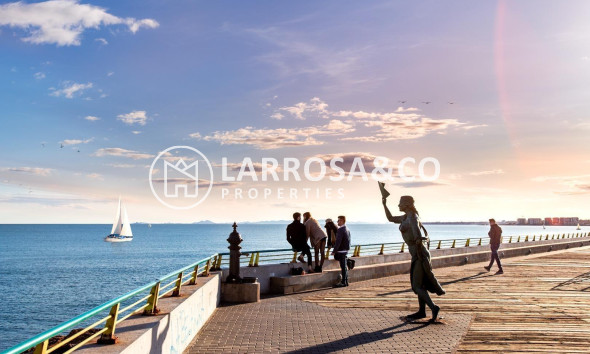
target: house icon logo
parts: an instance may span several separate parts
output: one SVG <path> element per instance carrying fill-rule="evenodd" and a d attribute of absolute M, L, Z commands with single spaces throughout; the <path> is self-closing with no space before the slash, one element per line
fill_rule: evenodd
<path fill-rule="evenodd" d="M 198 165 L 196 161 L 188 165 L 181 157 L 175 165 L 167 161 L 164 161 L 164 195 L 169 198 L 172 197 L 178 198 L 182 195 L 194 198 L 198 197 Z M 186 183 L 173 183 L 173 177 L 169 181 L 169 176 L 174 174 L 182 176 L 186 179 Z M 183 193 L 179 192 L 183 189 Z"/>
<path fill-rule="evenodd" d="M 213 173 L 211 164 L 205 155 L 195 148 L 188 146 L 173 146 L 159 153 L 152 163 L 149 173 L 149 181 L 152 192 L 156 199 L 166 206 L 175 209 L 189 209 L 196 206 L 205 200 L 211 191 L 213 184 Z"/>

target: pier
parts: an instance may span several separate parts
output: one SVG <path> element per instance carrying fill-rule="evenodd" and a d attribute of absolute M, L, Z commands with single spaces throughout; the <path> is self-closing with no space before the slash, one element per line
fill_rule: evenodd
<path fill-rule="evenodd" d="M 356 261 L 356 267 L 349 272 L 350 288 L 332 289 L 338 278 L 339 268 L 334 260 L 327 261 L 323 272 L 297 276 L 289 275 L 292 268 L 301 266 L 290 249 L 249 251 L 240 251 L 241 236 L 235 230 L 230 234 L 231 252 L 212 255 L 116 298 L 8 350 L 8 354 L 20 353 L 30 349 L 39 354 L 79 352 L 92 354 L 97 353 L 300 352 L 450 352 L 525 351 L 576 352 L 587 351 L 590 331 L 590 234 L 582 233 L 505 237 L 500 252 L 505 271 L 504 275 L 494 275 L 483 269 L 490 256 L 488 241 L 480 238 L 433 241 L 430 246 L 433 267 L 447 294 L 433 299 L 441 306 L 442 321 L 432 324 L 424 320 L 406 323 L 404 316 L 417 309 L 417 300 L 410 288 L 409 276 L 410 257 L 402 242 L 353 246 L 350 254 Z M 80 328 L 59 342 L 53 338 L 74 328 Z"/>

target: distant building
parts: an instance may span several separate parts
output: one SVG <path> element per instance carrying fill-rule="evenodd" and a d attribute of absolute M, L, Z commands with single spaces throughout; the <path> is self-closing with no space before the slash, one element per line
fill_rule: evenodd
<path fill-rule="evenodd" d="M 544 220 L 545 225 L 553 225 L 553 219 L 550 217 L 546 217 Z"/>
<path fill-rule="evenodd" d="M 526 218 L 518 218 L 517 220 L 517 224 L 520 225 L 525 225 L 527 222 Z"/>
<path fill-rule="evenodd" d="M 541 225 L 543 224 L 543 220 L 540 218 L 529 218 L 528 220 L 528 224 L 531 225 Z"/>
<path fill-rule="evenodd" d="M 552 221 L 552 225 L 560 225 L 560 218 L 554 217 Z"/>
<path fill-rule="evenodd" d="M 569 226 L 577 225 L 579 221 L 579 218 L 577 217 L 560 217 L 559 219 L 560 225 Z"/>

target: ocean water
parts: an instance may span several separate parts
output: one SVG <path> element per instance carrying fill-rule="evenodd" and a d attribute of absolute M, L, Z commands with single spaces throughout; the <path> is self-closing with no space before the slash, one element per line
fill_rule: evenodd
<path fill-rule="evenodd" d="M 2 306 L 0 325 L 0 350 L 6 349 L 116 297 L 166 274 L 217 252 L 227 252 L 227 238 L 232 229 L 230 224 L 155 224 L 150 228 L 144 224 L 133 224 L 134 241 L 122 243 L 108 243 L 103 241 L 104 236 L 110 232 L 111 225 L 0 225 L 0 299 Z M 244 251 L 265 249 L 290 248 L 285 239 L 285 225 L 244 224 L 237 227 L 243 239 L 241 246 Z M 391 242 L 401 242 L 401 237 L 395 224 L 351 224 L 352 244 L 361 244 Z M 487 237 L 488 225 L 426 225 L 432 240 L 474 237 Z M 502 226 L 505 235 L 561 234 L 575 232 L 575 228 L 552 226 L 544 230 L 539 226 Z M 590 227 L 583 227 L 581 232 L 590 232 Z"/>

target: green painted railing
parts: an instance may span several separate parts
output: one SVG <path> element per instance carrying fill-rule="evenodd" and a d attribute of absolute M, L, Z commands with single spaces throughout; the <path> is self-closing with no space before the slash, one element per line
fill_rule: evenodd
<path fill-rule="evenodd" d="M 182 286 L 187 284 L 192 285 L 196 284 L 198 275 L 208 275 L 213 265 L 212 260 L 217 258 L 217 254 L 170 273 L 154 281 L 107 302 L 97 307 L 40 334 L 5 351 L 1 354 L 17 354 L 34 347 L 34 354 L 49 354 L 87 333 L 92 329 L 101 329 L 65 352 L 69 354 L 100 335 L 99 341 L 106 343 L 113 340 L 116 329 L 116 325 L 133 315 L 141 313 L 150 315 L 158 313 L 157 303 L 159 299 L 169 294 L 173 296 L 179 296 Z M 97 317 L 101 318 L 74 335 L 54 345 L 49 348 L 49 339 L 90 319 Z M 122 303 L 129 300 L 134 302 L 121 308 Z M 108 315 L 103 317 L 98 315 L 109 310 Z"/>
<path fill-rule="evenodd" d="M 289 262 L 296 262 L 297 258 L 297 253 L 293 252 L 291 248 L 280 249 L 243 251 L 240 260 L 242 266 L 256 267 L 262 264 L 267 264 Z M 375 255 L 407 252 L 407 247 L 404 242 L 394 242 L 392 243 L 381 243 L 358 245 L 351 246 L 351 257 L 357 257 L 364 255 Z M 430 249 L 444 249 L 479 246 L 489 244 L 489 238 L 487 237 L 477 237 L 456 239 L 436 240 L 430 240 Z M 511 236 L 502 236 L 502 243 L 533 242 L 569 238 L 585 237 L 590 236 L 590 233 L 570 233 L 566 234 L 555 234 Z M 214 261 L 215 269 L 229 265 L 229 253 L 219 253 Z M 331 250 L 326 247 L 326 258 L 329 257 Z"/>

